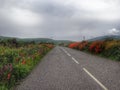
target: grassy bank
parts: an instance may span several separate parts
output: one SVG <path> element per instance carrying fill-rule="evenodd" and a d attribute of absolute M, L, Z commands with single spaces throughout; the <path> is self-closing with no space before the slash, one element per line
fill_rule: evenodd
<path fill-rule="evenodd" d="M 46 55 L 46 53 L 50 51 L 53 47 L 53 45 L 49 44 L 29 44 L 24 46 L 18 47 L 14 47 L 2 46 L 1 44 L 0 49 L 0 90 L 12 90 L 12 87 L 16 85 L 16 83 L 20 81 L 20 80 L 25 78 L 31 71 L 36 65 L 37 64 L 38 64 L 42 57 Z"/>

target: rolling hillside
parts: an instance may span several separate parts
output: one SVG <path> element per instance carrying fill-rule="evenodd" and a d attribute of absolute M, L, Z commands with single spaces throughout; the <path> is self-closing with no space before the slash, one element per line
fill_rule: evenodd
<path fill-rule="evenodd" d="M 15 38 L 17 41 L 30 42 L 35 41 L 33 42 L 40 43 L 50 43 L 59 44 L 63 44 L 61 43 L 67 44 L 73 41 L 67 40 L 56 40 L 48 38 L 22 38 L 24 39 L 13 37 L 8 37 L 0 36 L 0 39 L 3 40 L 11 39 Z"/>
<path fill-rule="evenodd" d="M 112 40 L 110 39 L 115 40 L 120 40 L 120 35 L 105 35 L 107 36 L 102 36 L 90 39 L 87 41 L 91 41 L 104 40 L 108 39 Z"/>

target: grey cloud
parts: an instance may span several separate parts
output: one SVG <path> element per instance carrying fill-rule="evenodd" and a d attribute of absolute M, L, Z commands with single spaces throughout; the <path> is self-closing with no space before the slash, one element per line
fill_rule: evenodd
<path fill-rule="evenodd" d="M 3 15 L 7 13 L 4 13 L 0 11 L 1 16 L 0 17 L 0 34 L 3 35 L 13 36 L 22 37 L 52 37 L 55 39 L 62 39 L 77 40 L 81 40 L 83 36 L 86 36 L 86 38 L 90 38 L 94 36 L 97 36 L 109 34 L 108 30 L 114 28 L 120 30 L 120 26 L 119 25 L 120 21 L 112 20 L 114 21 L 104 21 L 100 20 L 91 18 L 87 18 L 86 15 L 91 16 L 92 16 L 92 12 L 88 11 L 85 11 L 81 8 L 78 10 L 72 6 L 68 5 L 60 4 L 56 2 L 45 0 L 46 1 L 30 0 L 33 2 L 31 2 L 28 0 L 21 0 L 23 1 L 15 0 L 0 0 L 0 10 L 6 10 L 6 6 L 8 10 L 8 12 L 11 7 L 23 9 L 26 9 L 36 14 L 41 17 L 41 15 L 43 19 L 42 23 L 39 24 L 35 26 L 21 26 L 7 18 L 10 15 Z"/>
<path fill-rule="evenodd" d="M 34 3 L 34 4 L 31 8 L 31 10 L 35 11 L 34 12 L 42 14 L 48 16 L 46 17 L 51 17 L 55 18 L 56 17 L 60 18 L 63 17 L 61 18 L 65 17 L 69 17 L 73 15 L 75 10 L 74 8 L 63 5 L 57 3 L 51 2 L 47 1 L 49 2 L 45 2 L 39 3 L 40 2 Z"/>
<path fill-rule="evenodd" d="M 18 2 L 18 0 L 0 0 L 0 8 L 5 8 L 10 7 L 16 5 L 17 5 L 21 2 Z"/>

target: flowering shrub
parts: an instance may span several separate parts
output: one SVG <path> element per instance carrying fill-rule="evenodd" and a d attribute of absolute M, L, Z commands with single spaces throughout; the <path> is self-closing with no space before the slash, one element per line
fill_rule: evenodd
<path fill-rule="evenodd" d="M 104 41 L 97 41 L 89 42 L 85 41 L 81 42 L 77 43 L 79 42 L 71 43 L 69 46 L 69 48 L 74 48 L 80 50 L 85 50 L 89 52 L 91 52 L 97 54 L 101 54 L 103 56 L 111 59 L 120 61 L 120 40 L 106 40 Z"/>
<path fill-rule="evenodd" d="M 103 51 L 104 49 L 104 42 L 102 41 L 97 41 L 95 42 L 91 42 L 93 43 L 89 46 L 89 50 L 94 53 L 99 53 Z"/>
<path fill-rule="evenodd" d="M 88 42 L 86 41 L 82 41 L 84 42 L 76 42 L 69 44 L 69 48 L 77 49 L 82 50 L 83 50 L 88 46 Z"/>
<path fill-rule="evenodd" d="M 11 63 L 7 63 L 9 64 L 3 65 L 0 69 L 0 80 L 2 81 L 3 80 L 7 80 L 8 79 L 9 80 L 11 76 L 11 74 L 13 70 L 13 65 Z"/>
<path fill-rule="evenodd" d="M 83 50 L 88 46 L 88 42 L 86 41 L 84 41 L 80 43 L 79 46 L 79 50 Z"/>
<path fill-rule="evenodd" d="M 120 41 L 118 40 L 113 40 L 111 41 L 106 41 L 105 44 L 105 50 L 107 50 L 115 46 L 119 46 L 118 45 L 120 46 Z"/>
<path fill-rule="evenodd" d="M 71 43 L 69 46 L 69 48 L 78 49 L 80 43 L 78 42 L 74 42 L 76 43 Z"/>
<path fill-rule="evenodd" d="M 32 69 L 40 60 L 49 50 L 53 48 L 53 45 L 49 44 L 44 44 L 46 45 L 41 44 L 39 45 L 30 45 L 22 47 L 16 48 L 12 48 L 1 46 L 0 47 L 0 90 L 2 90 L 4 86 L 5 90 L 9 89 L 8 90 L 14 85 L 16 84 L 14 83 L 26 77 Z"/>
<path fill-rule="evenodd" d="M 41 44 L 47 47 L 52 49 L 54 46 L 51 44 Z"/>
<path fill-rule="evenodd" d="M 115 45 L 110 47 L 109 49 L 105 49 L 105 50 L 102 54 L 105 56 L 110 58 L 113 59 L 120 61 L 120 44 L 116 45 L 118 44 Z"/>

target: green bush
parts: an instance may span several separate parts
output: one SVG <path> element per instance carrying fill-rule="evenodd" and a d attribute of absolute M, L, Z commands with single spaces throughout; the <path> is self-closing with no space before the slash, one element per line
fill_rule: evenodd
<path fill-rule="evenodd" d="M 110 48 L 111 49 L 105 50 L 102 54 L 103 56 L 110 57 L 112 59 L 119 60 L 120 62 L 120 46 L 114 46 Z"/>
<path fill-rule="evenodd" d="M 29 45 L 23 47 L 15 48 L 6 47 L 0 46 L 0 90 L 10 90 L 16 83 L 17 82 L 26 77 L 34 67 L 41 59 L 41 57 L 43 57 L 48 51 L 52 49 L 51 45 L 38 44 L 38 45 L 29 44 Z"/>

